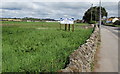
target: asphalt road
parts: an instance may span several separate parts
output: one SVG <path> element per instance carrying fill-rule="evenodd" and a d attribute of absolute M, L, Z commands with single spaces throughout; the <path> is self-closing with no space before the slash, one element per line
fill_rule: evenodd
<path fill-rule="evenodd" d="M 100 58 L 98 61 L 98 63 L 99 67 L 95 69 L 95 72 L 118 72 L 118 43 L 119 45 L 118 41 L 120 40 L 119 38 L 120 36 L 118 35 L 120 28 L 107 26 L 101 26 L 101 47 L 100 47 L 98 55 Z"/>

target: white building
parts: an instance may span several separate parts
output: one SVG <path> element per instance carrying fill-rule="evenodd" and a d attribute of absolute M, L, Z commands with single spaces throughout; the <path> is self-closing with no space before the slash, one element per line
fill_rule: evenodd
<path fill-rule="evenodd" d="M 112 18 L 112 23 L 113 23 L 118 20 L 120 20 L 118 18 L 114 18 L 113 20 Z"/>

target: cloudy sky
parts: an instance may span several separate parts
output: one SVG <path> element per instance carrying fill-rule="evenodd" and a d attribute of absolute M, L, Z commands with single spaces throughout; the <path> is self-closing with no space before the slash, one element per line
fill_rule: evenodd
<path fill-rule="evenodd" d="M 76 19 L 82 19 L 83 15 L 84 15 L 85 11 L 91 7 L 91 4 L 92 2 L 20 2 L 15 1 L 13 2 L 2 2 L 2 5 L 0 7 L 0 11 L 3 13 L 0 13 L 0 17 L 20 17 L 18 18 L 27 17 L 42 18 L 49 18 L 58 19 L 62 17 L 71 17 L 69 18 L 74 17 Z M 118 2 L 104 2 L 103 1 L 102 6 L 106 8 L 106 10 L 108 13 L 108 17 L 118 16 Z M 93 6 L 97 6 L 100 4 L 97 2 L 93 2 L 93 5 Z"/>

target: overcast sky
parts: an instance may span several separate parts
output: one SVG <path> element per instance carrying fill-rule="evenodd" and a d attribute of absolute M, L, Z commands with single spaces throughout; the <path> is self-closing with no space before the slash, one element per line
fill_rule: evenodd
<path fill-rule="evenodd" d="M 49 18 L 58 19 L 62 17 L 65 18 L 63 17 L 67 17 L 71 18 L 74 17 L 76 19 L 82 19 L 83 15 L 84 15 L 85 11 L 91 7 L 91 3 L 89 2 L 2 2 L 2 6 L 0 7 L 0 11 L 2 11 L 2 15 L 0 12 L 0 17 L 20 17 L 18 18 L 27 17 L 42 18 Z M 102 6 L 106 8 L 106 10 L 108 13 L 108 17 L 115 17 L 113 16 L 117 17 L 118 15 L 118 3 L 116 2 L 104 2 L 103 1 Z M 93 6 L 97 6 L 100 4 L 97 2 L 93 2 Z"/>

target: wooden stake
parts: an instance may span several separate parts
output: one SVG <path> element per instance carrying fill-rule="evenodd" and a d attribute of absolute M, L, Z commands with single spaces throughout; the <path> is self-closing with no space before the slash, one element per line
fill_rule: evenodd
<path fill-rule="evenodd" d="M 74 32 L 74 24 L 72 24 L 72 32 Z"/>
<path fill-rule="evenodd" d="M 68 31 L 70 31 L 70 23 L 68 26 Z"/>

